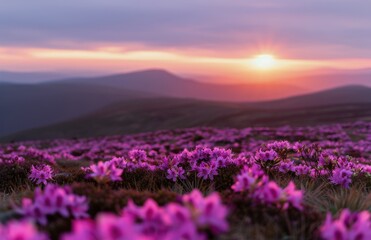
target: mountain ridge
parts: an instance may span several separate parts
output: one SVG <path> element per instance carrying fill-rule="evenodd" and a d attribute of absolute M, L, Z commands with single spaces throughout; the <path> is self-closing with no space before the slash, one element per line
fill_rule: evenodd
<path fill-rule="evenodd" d="M 2 140 L 18 140 L 44 138 L 55 138 L 86 137 L 135 133 L 166 129 L 202 126 L 223 127 L 233 127 L 240 128 L 252 126 L 306 125 L 314 125 L 327 123 L 353 121 L 371 121 L 371 88 L 360 86 L 347 86 L 295 97 L 276 101 L 261 103 L 236 103 L 209 101 L 190 99 L 155 97 L 147 99 L 133 99 L 129 101 L 114 103 L 97 111 L 66 122 L 29 130 L 6 136 Z M 365 91 L 368 98 L 361 101 L 355 101 L 351 99 L 347 102 L 342 99 L 340 94 L 337 102 L 323 103 L 318 106 L 317 101 L 328 94 L 335 96 L 337 92 L 353 92 L 348 95 L 355 95 L 359 90 Z M 310 96 L 313 101 L 311 105 L 307 100 Z M 301 97 L 306 101 L 300 101 Z"/>

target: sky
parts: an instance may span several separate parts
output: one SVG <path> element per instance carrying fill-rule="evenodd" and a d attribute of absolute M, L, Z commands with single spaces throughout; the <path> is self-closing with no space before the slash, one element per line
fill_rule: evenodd
<path fill-rule="evenodd" d="M 65 0 L 61 1 L 39 0 L 28 1 L 18 0 L 0 0 L 0 69 L 14 71 L 48 71 L 86 73 L 112 73 L 151 68 L 163 68 L 176 72 L 198 75 L 250 76 L 263 71 L 279 73 L 317 71 L 325 69 L 349 70 L 371 68 L 371 1 L 361 0 L 276 0 L 261 1 L 255 0 L 113 0 Z M 273 55 L 275 60 L 262 68 L 257 62 L 260 54 Z"/>

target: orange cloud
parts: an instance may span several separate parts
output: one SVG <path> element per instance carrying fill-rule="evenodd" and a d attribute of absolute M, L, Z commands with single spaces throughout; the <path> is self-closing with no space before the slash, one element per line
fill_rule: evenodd
<path fill-rule="evenodd" d="M 110 46 L 106 46 L 93 49 L 84 50 L 64 49 L 32 48 L 0 48 L 0 63 L 3 68 L 9 70 L 18 70 L 37 71 L 44 70 L 65 71 L 74 70 L 72 71 L 119 72 L 150 68 L 163 68 L 177 72 L 193 74 L 229 76 L 246 76 L 253 73 L 257 70 L 253 63 L 255 56 L 237 57 L 229 57 L 213 55 L 209 56 L 204 51 L 195 49 L 185 52 L 158 49 L 126 50 L 122 47 Z M 366 68 L 371 68 L 371 59 L 341 59 L 319 60 L 285 59 L 276 56 L 273 70 L 279 73 L 285 73 L 293 71 L 308 71 L 323 68 L 353 69 Z"/>

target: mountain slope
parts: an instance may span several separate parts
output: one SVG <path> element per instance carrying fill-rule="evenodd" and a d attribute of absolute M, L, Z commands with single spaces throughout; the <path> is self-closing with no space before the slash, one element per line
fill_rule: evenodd
<path fill-rule="evenodd" d="M 26 131 L 6 137 L 4 140 L 21 140 L 30 139 L 53 138 L 87 137 L 134 133 L 165 129 L 205 126 L 220 127 L 234 127 L 239 128 L 255 126 L 306 125 L 310 125 L 361 120 L 371 121 L 371 96 L 369 88 L 350 86 L 292 98 L 265 103 L 226 103 L 187 99 L 167 98 L 158 98 L 134 100 L 115 104 L 83 117 L 63 123 Z M 323 100 L 323 96 L 332 96 L 332 100 L 322 105 L 318 105 L 318 101 Z M 345 96 L 354 96 L 359 92 L 359 101 L 355 99 L 341 99 Z M 335 95 L 339 100 L 334 101 Z"/>
<path fill-rule="evenodd" d="M 1 84 L 0 89 L 0 136 L 27 129 L 69 120 L 97 110 L 115 102 L 134 99 L 150 97 L 155 95 L 141 92 L 92 85 L 65 83 L 49 83 L 47 84 L 37 84 L 31 85 L 19 84 Z"/>
<path fill-rule="evenodd" d="M 38 83 L 51 81 L 67 77 L 66 75 L 57 73 L 47 72 L 18 72 L 4 71 L 0 71 L 0 83 L 2 82 L 15 83 L 23 83 L 27 84 L 34 83 Z"/>
<path fill-rule="evenodd" d="M 258 101 L 276 99 L 307 92 L 305 89 L 296 87 L 292 85 L 278 83 L 262 84 L 217 84 L 197 82 L 191 79 L 182 78 L 166 71 L 162 70 L 147 70 L 121 74 L 92 78 L 87 78 L 67 79 L 62 81 L 67 82 L 75 82 L 92 84 L 115 87 L 139 91 L 149 92 L 168 97 L 186 98 L 190 98 L 206 100 L 223 101 L 232 101 L 236 102 L 247 101 Z"/>
<path fill-rule="evenodd" d="M 273 101 L 269 101 L 257 103 L 252 104 L 251 106 L 263 108 L 281 109 L 290 108 L 301 108 L 318 106 L 331 105 L 351 104 L 356 103 L 371 103 L 371 88 L 364 86 L 352 85 L 350 86 L 346 86 L 329 89 L 313 93 L 302 95 L 290 97 L 283 99 Z"/>

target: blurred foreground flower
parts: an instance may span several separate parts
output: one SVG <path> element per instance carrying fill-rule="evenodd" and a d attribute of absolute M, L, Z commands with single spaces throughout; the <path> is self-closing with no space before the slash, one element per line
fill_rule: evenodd
<path fill-rule="evenodd" d="M 68 217 L 72 216 L 76 218 L 88 217 L 87 211 L 88 207 L 86 197 L 76 195 L 72 193 L 70 187 L 61 187 L 54 185 L 48 184 L 45 188 L 43 192 L 39 187 L 35 191 L 35 195 L 34 200 L 27 198 L 23 198 L 21 207 L 16 207 L 16 212 L 17 212 L 26 218 L 36 221 L 44 225 L 47 223 L 47 216 L 57 214 L 59 214 L 64 217 Z"/>
<path fill-rule="evenodd" d="M 227 208 L 222 204 L 218 193 L 214 193 L 204 198 L 199 190 L 194 190 L 189 194 L 182 196 L 182 203 L 170 203 L 164 206 L 159 206 L 153 199 L 147 199 L 143 206 L 137 206 L 131 200 L 123 210 L 123 214 L 119 216 L 105 213 L 101 213 L 96 219 L 96 221 L 89 220 L 74 220 L 73 225 L 72 232 L 65 234 L 62 238 L 63 240 L 100 239 L 106 239 L 110 240 L 119 239 L 124 240 L 163 239 L 170 240 L 174 239 L 191 240 L 203 240 L 207 239 L 207 233 L 217 234 L 222 233 L 228 230 L 227 218 Z"/>
<path fill-rule="evenodd" d="M 41 233 L 39 233 L 35 227 L 31 222 L 25 221 L 11 221 L 4 225 L 0 225 L 0 239 L 3 240 L 47 240 L 48 238 L 45 234 Z"/>
<path fill-rule="evenodd" d="M 336 219 L 332 218 L 331 214 L 327 214 L 326 222 L 321 226 L 320 231 L 321 237 L 325 240 L 341 239 L 342 240 L 366 240 L 371 239 L 371 219 L 369 211 L 364 211 L 357 213 L 351 213 L 348 209 L 344 209 L 340 214 L 340 216 Z"/>

